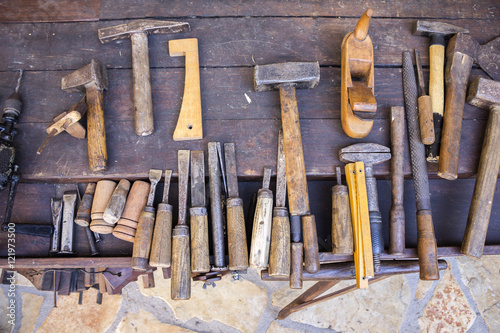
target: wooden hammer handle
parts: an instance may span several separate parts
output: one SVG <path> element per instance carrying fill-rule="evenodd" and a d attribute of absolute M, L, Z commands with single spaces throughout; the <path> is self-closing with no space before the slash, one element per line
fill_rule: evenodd
<path fill-rule="evenodd" d="M 434 233 L 431 211 L 427 210 L 419 210 L 417 213 L 417 250 L 419 258 L 420 272 L 420 279 L 425 280 L 439 280 L 439 273 L 437 257 L 437 245 Z"/>
<path fill-rule="evenodd" d="M 498 144 L 500 137 L 500 105 L 491 107 L 490 114 L 487 125 L 478 170 L 477 177 L 470 208 L 464 238 L 462 243 L 461 252 L 464 254 L 475 257 L 481 257 L 483 252 L 491 211 L 500 165 L 500 150 Z"/>
<path fill-rule="evenodd" d="M 430 162 L 437 163 L 439 156 L 439 149 L 441 141 L 441 133 L 444 109 L 444 71 L 445 49 L 444 44 L 431 44 L 429 51 L 430 55 L 429 90 L 429 94 L 432 104 L 435 140 L 433 144 L 427 147 L 427 161 Z"/>
<path fill-rule="evenodd" d="M 108 160 L 106 144 L 106 135 L 104 119 L 103 100 L 103 91 L 94 87 L 89 87 L 86 91 L 86 95 L 88 107 L 87 118 L 88 146 L 89 167 L 92 172 L 99 172 L 107 170 L 108 166 L 107 165 Z"/>

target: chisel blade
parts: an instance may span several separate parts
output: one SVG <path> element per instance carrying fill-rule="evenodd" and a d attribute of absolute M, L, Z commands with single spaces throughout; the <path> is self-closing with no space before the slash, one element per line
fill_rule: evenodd
<path fill-rule="evenodd" d="M 204 151 L 191 151 L 191 207 L 206 207 L 205 181 L 205 174 L 204 155 Z"/>
<path fill-rule="evenodd" d="M 178 218 L 178 224 L 183 225 L 187 224 L 186 223 L 187 195 L 188 189 L 189 166 L 190 158 L 190 150 L 178 150 L 178 178 L 179 194 L 178 201 L 179 205 Z"/>
<path fill-rule="evenodd" d="M 224 146 L 225 157 L 226 171 L 227 184 L 228 190 L 228 197 L 235 198 L 239 197 L 239 193 L 237 175 L 237 171 L 235 151 L 235 147 L 234 143 L 225 143 Z"/>
<path fill-rule="evenodd" d="M 162 199 L 162 203 L 168 204 L 168 199 L 170 183 L 171 180 L 172 170 L 165 170 L 164 177 L 164 190 Z"/>
<path fill-rule="evenodd" d="M 283 133 L 280 129 L 279 136 L 278 149 L 277 170 L 276 193 L 276 207 L 285 207 L 286 193 L 286 174 L 285 155 L 284 146 Z"/>

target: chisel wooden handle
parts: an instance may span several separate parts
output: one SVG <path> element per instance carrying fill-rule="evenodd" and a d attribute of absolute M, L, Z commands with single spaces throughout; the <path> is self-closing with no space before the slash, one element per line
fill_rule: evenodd
<path fill-rule="evenodd" d="M 189 240 L 189 227 L 186 225 L 178 225 L 173 229 L 172 246 L 172 258 L 171 281 L 171 298 L 174 300 L 182 300 L 189 299 L 191 295 L 191 272 Z"/>
<path fill-rule="evenodd" d="M 103 218 L 104 211 L 114 190 L 116 186 L 116 182 L 109 180 L 100 180 L 97 184 L 93 200 L 91 213 L 91 217 L 92 221 L 90 225 L 90 229 L 95 232 L 102 234 L 110 234 L 113 230 L 113 226 L 105 222 Z"/>
<path fill-rule="evenodd" d="M 437 264 L 437 244 L 435 238 L 431 211 L 425 210 L 419 210 L 417 213 L 417 249 L 420 266 L 420 279 L 425 280 L 435 280 L 439 279 L 439 272 Z"/>
<path fill-rule="evenodd" d="M 284 276 L 288 277 L 290 274 L 291 263 L 290 242 L 290 224 L 288 210 L 283 207 L 275 207 L 273 211 L 272 229 L 270 249 L 269 270 L 269 274 L 272 276 Z"/>
<path fill-rule="evenodd" d="M 194 273 L 204 273 L 210 271 L 209 252 L 208 225 L 208 220 L 207 209 L 204 207 L 192 207 L 190 210 L 190 219 L 191 241 L 191 271 Z"/>
<path fill-rule="evenodd" d="M 257 202 L 255 211 L 252 236 L 249 263 L 251 268 L 264 268 L 268 267 L 272 220 L 273 194 L 269 189 L 262 188 L 258 192 Z"/>
<path fill-rule="evenodd" d="M 134 242 L 137 226 L 139 216 L 146 204 L 150 186 L 148 182 L 138 180 L 134 182 L 128 196 L 123 212 L 114 229 L 113 230 L 113 235 L 118 238 L 130 242 Z"/>
<path fill-rule="evenodd" d="M 332 189 L 332 254 L 353 254 L 353 240 L 354 242 L 352 227 L 352 223 L 349 200 L 349 196 L 347 186 L 341 185 L 335 185 Z"/>
<path fill-rule="evenodd" d="M 172 216 L 173 206 L 166 203 L 160 203 L 157 210 L 154 230 L 149 261 L 150 266 L 159 267 L 170 267 L 171 263 Z"/>
<path fill-rule="evenodd" d="M 155 209 L 149 206 L 145 206 L 139 217 L 137 229 L 134 241 L 133 251 L 131 265 L 132 268 L 138 270 L 147 270 L 149 263 L 149 257 L 150 255 L 152 238 L 155 220 Z"/>
<path fill-rule="evenodd" d="M 92 203 L 96 187 L 96 183 L 89 183 L 83 196 L 74 221 L 77 224 L 83 227 L 89 226 L 91 218 L 91 211 Z"/>
<path fill-rule="evenodd" d="M 112 196 L 111 196 L 104 212 L 103 217 L 104 221 L 112 225 L 116 224 L 119 219 L 120 218 L 125 206 L 126 200 L 130 187 L 130 183 L 127 179 L 122 179 L 118 184 L 114 190 Z"/>
<path fill-rule="evenodd" d="M 312 274 L 318 272 L 320 267 L 319 256 L 319 248 L 317 239 L 316 224 L 314 215 L 303 215 L 302 218 L 303 242 L 304 252 L 304 268 L 307 272 Z"/>
<path fill-rule="evenodd" d="M 228 250 L 229 256 L 229 270 L 244 270 L 248 268 L 248 252 L 243 206 L 243 202 L 241 198 L 228 198 L 226 203 L 227 215 Z"/>
<path fill-rule="evenodd" d="M 91 172 L 99 172 L 107 170 L 108 166 L 107 165 L 108 160 L 106 144 L 106 136 L 104 119 L 103 100 L 103 91 L 93 87 L 86 88 L 86 98 L 88 107 L 87 116 L 88 148 L 89 165 Z"/>
<path fill-rule="evenodd" d="M 298 242 L 294 242 L 291 246 L 291 263 L 290 286 L 291 289 L 302 289 L 303 264 L 303 247 L 302 243 Z"/>

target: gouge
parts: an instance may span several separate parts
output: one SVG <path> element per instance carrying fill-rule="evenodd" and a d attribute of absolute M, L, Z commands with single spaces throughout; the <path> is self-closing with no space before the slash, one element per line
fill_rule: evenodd
<path fill-rule="evenodd" d="M 209 252 L 208 217 L 206 206 L 205 183 L 204 151 L 191 151 L 191 206 L 190 211 L 191 247 L 191 271 L 194 273 L 204 273 L 210 271 Z"/>
<path fill-rule="evenodd" d="M 171 263 L 171 246 L 172 224 L 172 217 L 173 207 L 168 202 L 169 190 L 172 170 L 165 170 L 165 176 L 163 196 L 162 201 L 158 206 L 157 212 L 150 256 L 150 265 L 156 267 L 170 267 Z"/>
<path fill-rule="evenodd" d="M 208 161 L 209 173 L 210 195 L 211 220 L 212 226 L 213 251 L 214 261 L 214 270 L 220 270 L 225 269 L 224 223 L 223 216 L 221 186 L 221 167 L 219 155 L 217 147 L 218 143 L 216 142 L 208 142 Z"/>
<path fill-rule="evenodd" d="M 288 210 L 285 205 L 286 195 L 286 178 L 285 155 L 282 130 L 279 134 L 279 141 L 277 165 L 276 198 L 276 204 L 273 210 L 269 266 L 269 274 L 272 276 L 290 276 L 290 223 Z"/>
<path fill-rule="evenodd" d="M 149 261 L 153 231 L 155 220 L 155 209 L 153 206 L 156 186 L 162 175 L 162 170 L 151 169 L 149 172 L 149 179 L 151 184 L 147 203 L 139 217 L 137 229 L 134 241 L 133 252 L 132 256 L 131 267 L 137 270 L 147 270 L 149 265 Z"/>
<path fill-rule="evenodd" d="M 172 244 L 171 282 L 171 299 L 176 300 L 190 299 L 191 294 L 191 284 L 189 234 L 189 227 L 186 222 L 187 195 L 188 187 L 190 152 L 189 150 L 178 150 L 178 172 L 179 194 L 178 200 L 179 204 L 178 219 L 178 225 L 173 229 Z"/>

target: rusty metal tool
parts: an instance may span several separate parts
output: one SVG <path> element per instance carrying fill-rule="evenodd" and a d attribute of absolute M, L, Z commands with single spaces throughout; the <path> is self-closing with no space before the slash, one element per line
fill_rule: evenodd
<path fill-rule="evenodd" d="M 401 255 L 405 253 L 405 213 L 403 204 L 404 196 L 404 147 L 405 131 L 404 108 L 399 106 L 395 106 L 391 108 L 391 146 L 392 150 L 391 165 L 391 205 L 389 217 L 389 253 L 395 255 Z"/>
<path fill-rule="evenodd" d="M 174 300 L 182 300 L 191 298 L 191 267 L 190 260 L 189 227 L 186 222 L 187 197 L 188 187 L 190 152 L 189 150 L 178 150 L 178 173 L 179 193 L 178 204 L 179 202 L 178 219 L 178 225 L 173 229 L 172 242 L 171 284 L 171 298 Z"/>
<path fill-rule="evenodd" d="M 376 273 L 380 268 L 380 255 L 384 250 L 384 241 L 382 231 L 382 217 L 379 208 L 376 180 L 373 174 L 373 165 L 389 160 L 391 157 L 390 149 L 382 145 L 371 143 L 359 143 L 344 148 L 339 151 L 339 156 L 341 161 L 346 163 L 357 162 L 363 162 L 365 169 L 366 188 L 368 193 L 368 200 L 370 227 L 372 240 L 374 267 Z"/>
<path fill-rule="evenodd" d="M 276 202 L 273 213 L 270 250 L 269 265 L 269 274 L 272 276 L 283 276 L 287 277 L 290 275 L 291 261 L 290 229 L 289 212 L 285 205 L 286 199 L 286 175 L 285 156 L 283 138 L 283 134 L 281 130 L 279 133 L 277 165 L 276 196 Z"/>
<path fill-rule="evenodd" d="M 156 267 L 171 267 L 171 253 L 172 247 L 171 243 L 172 237 L 172 218 L 173 206 L 168 203 L 169 192 L 172 170 L 165 170 L 164 175 L 164 188 L 162 202 L 158 205 L 150 255 L 150 265 Z"/>
<path fill-rule="evenodd" d="M 150 169 L 149 172 L 150 189 L 147 202 L 140 215 L 138 221 L 137 229 L 134 241 L 131 267 L 137 270 L 147 270 L 149 265 L 149 260 L 154 226 L 155 222 L 155 208 L 153 207 L 156 187 L 162 176 L 162 170 Z"/>
<path fill-rule="evenodd" d="M 280 94 L 282 126 L 284 139 L 286 172 L 289 208 L 291 215 L 301 215 L 302 221 L 305 269 L 311 273 L 319 271 L 319 248 L 317 238 L 315 217 L 310 212 L 307 188 L 307 181 L 305 168 L 299 117 L 296 96 L 296 89 L 316 87 L 319 82 L 320 74 L 318 62 L 290 62 L 286 63 L 255 66 L 254 77 L 255 91 L 264 91 L 279 89 Z"/>
<path fill-rule="evenodd" d="M 462 121 L 468 82 L 471 71 L 479 50 L 479 44 L 474 38 L 467 34 L 462 33 L 458 33 L 451 38 L 446 49 L 445 90 L 446 94 L 445 99 L 445 107 L 443 121 L 443 129 L 441 143 L 438 173 L 439 177 L 450 180 L 455 180 L 458 176 L 458 169 Z"/>
<path fill-rule="evenodd" d="M 418 100 L 418 105 L 419 115 L 421 134 L 421 139 L 424 144 L 427 145 L 434 143 L 435 139 L 433 117 L 432 106 L 432 102 L 430 96 L 426 94 L 425 85 L 420 58 L 420 52 L 416 49 L 414 50 L 417 70 L 417 75 L 420 92 Z"/>
<path fill-rule="evenodd" d="M 54 253 L 58 253 L 60 250 L 60 235 L 61 229 L 62 213 L 63 203 L 62 199 L 55 198 L 51 198 L 51 207 L 52 221 L 53 229 L 51 245 L 49 252 Z"/>
<path fill-rule="evenodd" d="M 445 45 L 445 38 L 452 35 L 460 32 L 468 34 L 468 30 L 447 23 L 431 21 L 424 21 L 418 20 L 414 27 L 413 34 L 430 37 L 429 58 L 430 65 L 429 80 L 429 94 L 431 98 L 433 114 L 435 140 L 433 144 L 427 147 L 427 161 L 437 163 L 439 158 L 439 153 L 441 138 L 442 121 L 444 110 L 444 77 Z"/>
<path fill-rule="evenodd" d="M 209 252 L 209 242 L 208 215 L 206 207 L 205 182 L 205 172 L 204 151 L 191 151 L 191 198 L 190 219 L 191 241 L 191 271 L 194 273 L 205 273 L 210 271 Z"/>
<path fill-rule="evenodd" d="M 485 109 L 489 109 L 490 113 L 485 132 L 478 169 L 477 176 L 469 213 L 464 237 L 462 243 L 461 252 L 469 256 L 480 258 L 482 255 L 489 223 L 498 174 L 500 166 L 500 151 L 498 143 L 500 139 L 500 82 L 490 80 L 482 78 L 478 78 L 470 85 L 467 97 L 467 102 L 472 105 Z"/>
<path fill-rule="evenodd" d="M 104 120 L 103 97 L 103 90 L 107 89 L 108 85 L 108 79 L 106 69 L 97 59 L 92 59 L 91 63 L 62 78 L 61 86 L 64 91 L 73 92 L 86 91 L 86 102 L 88 107 L 87 116 L 88 147 L 89 163 L 90 170 L 93 172 L 98 172 L 107 170 L 107 158 L 106 137 Z"/>
<path fill-rule="evenodd" d="M 77 191 L 68 191 L 63 194 L 62 199 L 63 203 L 62 224 L 61 229 L 60 249 L 59 254 L 73 254 L 73 240 L 74 218 L 77 196 Z"/>
<path fill-rule="evenodd" d="M 214 262 L 213 269 L 218 270 L 225 269 L 226 266 L 225 261 L 224 227 L 221 188 L 221 169 L 219 155 L 217 148 L 217 142 L 208 142 L 208 160 L 209 174 L 210 196 L 211 219 L 212 227 L 213 250 Z"/>
<path fill-rule="evenodd" d="M 500 36 L 499 36 L 487 43 L 481 45 L 479 50 L 477 59 L 477 63 L 492 79 L 496 81 L 500 81 Z"/>
<path fill-rule="evenodd" d="M 367 9 L 361 17 L 356 25 L 354 31 L 349 33 L 344 37 L 341 48 L 341 119 L 344 132 L 349 136 L 355 138 L 362 138 L 368 135 L 372 128 L 377 109 L 377 104 L 374 95 L 374 54 L 372 40 L 368 34 L 369 24 L 371 18 L 373 14 L 373 10 Z"/>
<path fill-rule="evenodd" d="M 248 260 L 248 252 L 246 232 L 245 221 L 243 207 L 243 201 L 239 196 L 236 156 L 235 147 L 234 143 L 225 143 L 224 145 L 226 172 L 226 176 L 228 192 L 228 197 L 226 200 L 228 245 L 229 263 L 228 268 L 232 271 L 243 270 L 247 269 L 249 265 Z"/>
<path fill-rule="evenodd" d="M 434 232 L 432 217 L 427 168 L 425 157 L 425 147 L 420 138 L 420 128 L 418 123 L 417 98 L 417 90 L 414 70 L 410 52 L 406 50 L 403 54 L 403 83 L 405 104 L 412 171 L 413 175 L 417 214 L 417 249 L 419 258 L 420 270 L 420 279 L 425 280 L 435 280 L 439 279 L 439 272 L 437 262 L 437 245 Z"/>
<path fill-rule="evenodd" d="M 47 135 L 43 142 L 37 151 L 37 154 L 41 154 L 51 139 L 61 133 L 65 131 L 72 136 L 80 139 L 84 139 L 86 135 L 86 131 L 84 127 L 79 123 L 79 121 L 85 113 L 87 109 L 86 99 L 85 95 L 79 102 L 74 105 L 68 110 L 53 118 L 53 124 L 46 129 Z"/>
<path fill-rule="evenodd" d="M 133 80 L 135 131 L 138 136 L 146 136 L 152 134 L 154 130 L 152 97 L 151 93 L 150 72 L 148 49 L 148 34 L 165 33 L 175 33 L 188 32 L 190 29 L 189 23 L 180 22 L 141 19 L 127 22 L 127 23 L 99 29 L 98 32 L 99 40 L 104 43 L 116 40 L 130 38 L 132 47 L 132 58 Z"/>
<path fill-rule="evenodd" d="M 353 234 L 351 213 L 350 208 L 348 188 L 341 183 L 341 168 L 337 166 L 336 171 L 337 185 L 332 187 L 332 253 L 337 254 L 353 254 L 353 240 L 354 242 Z"/>
<path fill-rule="evenodd" d="M 249 259 L 249 265 L 253 268 L 264 268 L 268 267 L 269 261 L 269 255 L 271 235 L 272 221 L 273 197 L 272 191 L 269 189 L 271 174 L 271 167 L 264 167 L 263 186 L 258 192 L 257 201 L 253 223 L 252 235 Z"/>

